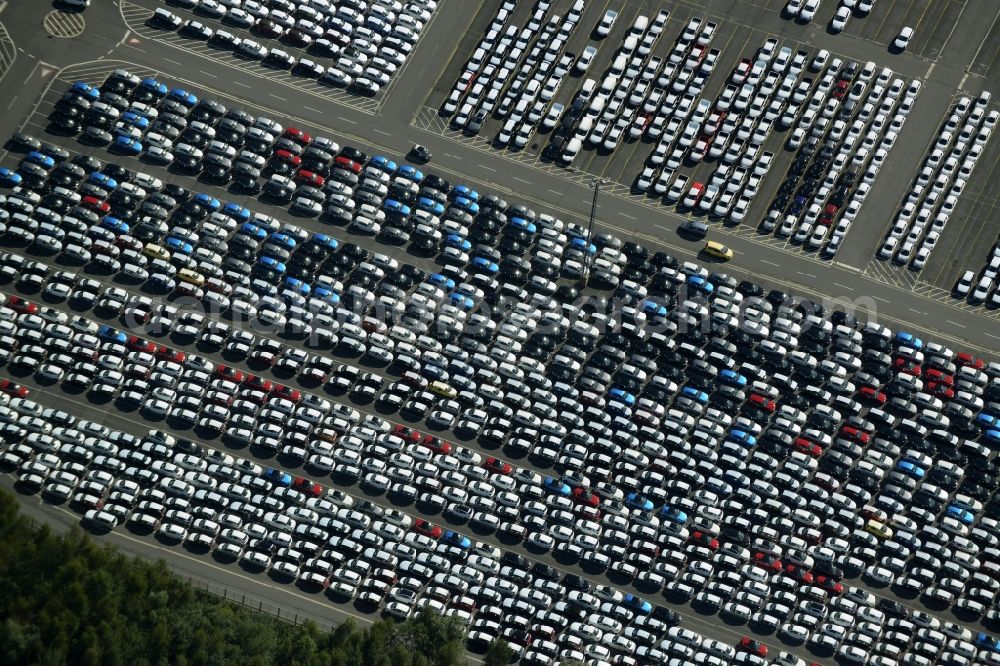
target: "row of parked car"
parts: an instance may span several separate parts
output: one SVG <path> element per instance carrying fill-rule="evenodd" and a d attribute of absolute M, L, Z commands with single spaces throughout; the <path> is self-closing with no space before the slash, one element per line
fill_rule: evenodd
<path fill-rule="evenodd" d="M 493 245 L 466 250 L 437 275 L 389 263 L 364 248 L 147 177 L 22 140 L 22 145 L 52 158 L 41 178 L 28 173 L 4 201 L 9 232 L 48 209 L 45 238 L 70 233 L 147 256 L 132 244 L 132 227 L 147 229 L 163 274 L 196 269 L 219 290 L 232 287 L 228 309 L 236 324 L 224 331 L 202 317 L 85 284 L 73 307 L 101 307 L 130 321 L 157 325 L 187 344 L 205 334 L 242 359 L 275 364 L 287 349 L 315 344 L 326 353 L 348 359 L 393 341 L 383 374 L 333 381 L 363 395 L 420 430 L 449 424 L 544 477 L 543 491 L 574 503 L 587 487 L 598 499 L 601 522 L 568 517 L 547 505 L 543 516 L 527 512 L 509 534 L 591 566 L 606 567 L 640 595 L 661 589 L 672 603 L 689 600 L 789 642 L 810 641 L 808 649 L 833 650 L 917 663 L 935 644 L 917 637 L 917 624 L 881 645 L 866 624 L 842 632 L 811 621 L 799 603 L 816 602 L 830 609 L 847 590 L 837 578 L 857 577 L 867 585 L 894 584 L 888 595 L 908 592 L 911 567 L 931 572 L 932 604 L 953 603 L 958 612 L 990 617 L 988 570 L 995 559 L 993 462 L 998 368 L 941 347 L 793 299 L 603 234 L 591 238 L 574 226 L 494 196 L 448 186 L 441 216 L 476 229 L 496 228 Z M 563 267 L 591 255 L 592 287 L 611 288 L 620 301 L 611 309 L 606 295 L 555 282 L 544 262 L 516 262 L 522 252 L 561 251 Z M 23 286 L 71 296 L 80 282 L 28 260 L 6 257 L 0 270 Z M 247 338 L 239 321 L 253 307 L 266 312 L 280 343 Z M 163 208 L 174 229 L 139 225 L 149 203 Z M 294 275 L 287 269 L 308 245 L 324 257 Z M 358 172 L 390 171 L 387 158 L 365 158 Z M 292 314 L 314 334 L 306 343 L 297 340 Z M 27 252 L 45 254 L 34 240 L 19 232 Z M 403 305 L 377 310 L 382 295 Z M 120 261 L 102 263 L 108 274 L 122 270 Z M 500 266 L 481 253 L 500 252 Z M 934 655 L 953 651 L 943 640 Z M 394 312 L 389 321 L 364 318 Z"/>
<path fill-rule="evenodd" d="M 879 259 L 892 261 L 918 272 L 924 267 L 952 215 L 1000 116 L 1000 110 L 988 111 L 991 94 L 985 91 L 974 100 L 968 97 L 960 97 L 943 123 L 935 140 L 929 147 L 920 170 L 895 217 L 893 224 L 877 254 Z M 987 294 L 992 290 L 992 283 L 986 282 L 981 285 Z"/>
<path fill-rule="evenodd" d="M 351 92 L 372 96 L 377 95 L 405 63 L 436 8 L 435 0 L 409 0 L 405 3 L 394 0 L 346 0 L 334 3 L 321 0 L 270 0 L 266 3 L 249 0 L 178 0 L 172 4 L 195 13 L 195 17 L 186 19 L 165 8 L 156 8 L 147 21 L 152 27 L 175 31 L 182 37 L 205 42 L 211 47 L 233 52 L 238 58 L 259 61 L 268 68 L 288 70 L 294 75 L 315 79 L 320 83 L 346 88 Z M 224 28 L 209 28 L 203 21 L 221 22 Z"/>
<path fill-rule="evenodd" d="M 995 307 L 1000 306 L 1000 291 L 994 289 L 991 296 L 990 290 L 997 281 L 1000 270 L 1000 242 L 993 244 L 986 264 L 980 273 L 981 277 L 977 278 L 977 272 L 972 270 L 965 271 L 959 278 L 954 287 L 952 294 L 955 298 L 965 299 L 972 304 L 981 304 L 986 302 L 989 296 L 989 307 Z"/>

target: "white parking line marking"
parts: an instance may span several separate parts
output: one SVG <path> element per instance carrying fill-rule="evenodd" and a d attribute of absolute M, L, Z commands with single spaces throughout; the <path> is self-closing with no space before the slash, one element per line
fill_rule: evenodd
<path fill-rule="evenodd" d="M 761 259 L 761 262 L 764 263 L 774 266 L 780 266 L 780 264 L 767 260 Z"/>
<path fill-rule="evenodd" d="M 165 58 L 161 58 L 165 61 L 176 65 L 180 67 L 184 67 L 183 66 L 180 62 L 167 58 L 163 57 Z"/>
<path fill-rule="evenodd" d="M 199 70 L 200 73 L 213 78 L 217 78 L 217 75 L 206 71 L 204 70 Z"/>
<path fill-rule="evenodd" d="M 853 291 L 853 288 L 836 282 L 831 282 L 833 285 L 845 290 L 849 291 Z"/>
<path fill-rule="evenodd" d="M 637 218 L 629 214 L 620 211 L 619 214 L 621 216 L 629 219 L 636 220 Z"/>
<path fill-rule="evenodd" d="M 357 122 L 351 119 L 343 117 L 344 116 L 339 116 L 338 118 L 343 121 L 352 124 L 357 124 Z"/>
<path fill-rule="evenodd" d="M 288 101 L 285 97 L 281 97 L 272 93 L 268 93 L 269 96 L 279 100 L 282 101 Z"/>
<path fill-rule="evenodd" d="M 531 181 L 530 181 L 514 176 L 513 179 L 526 184 L 531 184 Z"/>
<path fill-rule="evenodd" d="M 948 320 L 947 323 L 953 326 L 961 328 L 965 328 L 965 326 L 963 325 L 950 320 Z"/>
<path fill-rule="evenodd" d="M 390 133 L 377 128 L 372 128 L 372 132 L 373 131 L 386 136 L 392 136 L 392 134 Z"/>
<path fill-rule="evenodd" d="M 548 191 L 549 192 L 556 194 L 563 194 L 557 190 L 556 190 L 549 188 Z"/>
<path fill-rule="evenodd" d="M 482 164 L 478 164 L 477 166 L 478 166 L 489 171 L 494 172 L 497 170 L 493 168 Z"/>
<path fill-rule="evenodd" d="M 321 111 L 317 109 L 307 106 L 303 106 L 302 108 L 308 111 L 316 113 L 321 113 Z"/>

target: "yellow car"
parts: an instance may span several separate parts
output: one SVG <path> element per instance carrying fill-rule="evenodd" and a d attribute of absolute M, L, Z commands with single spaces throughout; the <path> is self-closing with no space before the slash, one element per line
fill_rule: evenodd
<path fill-rule="evenodd" d="M 457 391 L 452 387 L 444 382 L 436 380 L 431 382 L 428 388 L 432 392 L 439 396 L 451 399 L 457 397 Z"/>
<path fill-rule="evenodd" d="M 179 279 L 199 287 L 204 285 L 206 280 L 203 275 L 195 271 L 183 267 L 178 273 L 178 277 Z"/>
<path fill-rule="evenodd" d="M 145 245 L 142 252 L 148 257 L 155 259 L 161 259 L 169 261 L 172 255 L 166 249 L 159 245 L 151 242 Z"/>
<path fill-rule="evenodd" d="M 703 248 L 703 252 L 709 256 L 723 260 L 728 260 L 732 259 L 734 255 L 732 250 L 726 246 L 715 241 L 708 241 Z"/>
<path fill-rule="evenodd" d="M 881 539 L 887 540 L 893 538 L 893 531 L 883 523 L 875 520 L 869 519 L 865 525 L 865 530 L 869 533 Z"/>

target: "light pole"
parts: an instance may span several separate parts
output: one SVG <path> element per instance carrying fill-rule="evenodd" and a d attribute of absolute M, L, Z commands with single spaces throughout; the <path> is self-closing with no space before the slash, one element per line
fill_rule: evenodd
<path fill-rule="evenodd" d="M 586 242 L 583 270 L 583 279 L 585 286 L 589 279 L 590 265 L 590 249 L 594 222 L 596 214 L 597 199 L 600 187 L 608 182 L 605 178 L 596 178 L 591 181 L 593 191 L 592 204 L 589 219 Z"/>

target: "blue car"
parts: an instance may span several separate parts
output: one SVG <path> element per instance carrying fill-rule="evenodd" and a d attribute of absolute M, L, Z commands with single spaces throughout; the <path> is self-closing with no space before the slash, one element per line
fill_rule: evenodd
<path fill-rule="evenodd" d="M 911 460 L 905 458 L 897 463 L 897 469 L 916 479 L 921 479 L 925 476 L 926 472 L 924 469 Z"/>
<path fill-rule="evenodd" d="M 127 234 L 130 230 L 129 224 L 118 218 L 108 215 L 103 218 L 100 223 L 103 227 L 108 229 L 116 234 Z"/>
<path fill-rule="evenodd" d="M 313 296 L 318 298 L 332 305 L 336 305 L 339 304 L 340 300 L 339 294 L 324 286 L 316 286 L 313 290 Z"/>
<path fill-rule="evenodd" d="M 166 96 L 168 92 L 168 87 L 154 78 L 148 77 L 141 80 L 139 87 L 144 90 L 159 98 Z"/>
<path fill-rule="evenodd" d="M 284 288 L 294 291 L 304 296 L 308 296 L 311 292 L 312 289 L 310 285 L 297 278 L 286 276 L 284 280 Z"/>
<path fill-rule="evenodd" d="M 448 234 L 445 238 L 445 244 L 463 251 L 467 251 L 471 250 L 472 246 L 471 242 L 457 234 Z"/>
<path fill-rule="evenodd" d="M 474 201 L 465 197 L 455 197 L 452 203 L 466 212 L 472 215 L 478 214 L 479 210 L 479 205 Z"/>
<path fill-rule="evenodd" d="M 267 238 L 267 231 L 252 223 L 244 223 L 239 229 L 238 233 L 249 236 L 252 238 L 259 240 L 263 240 Z"/>
<path fill-rule="evenodd" d="M 645 512 L 652 511 L 654 507 L 653 502 L 637 493 L 633 492 L 626 495 L 625 503 L 629 508 Z"/>
<path fill-rule="evenodd" d="M 126 154 L 133 155 L 137 155 L 143 151 L 143 146 L 141 142 L 129 136 L 124 135 L 120 135 L 115 138 L 113 147 Z"/>
<path fill-rule="evenodd" d="M 708 395 L 706 392 L 691 386 L 686 386 L 681 389 L 681 394 L 694 400 L 702 404 L 707 404 L 708 400 Z"/>
<path fill-rule="evenodd" d="M 997 417 L 991 414 L 983 413 L 979 413 L 976 418 L 977 423 L 982 427 L 987 428 L 991 428 L 1000 427 L 1000 418 Z"/>
<path fill-rule="evenodd" d="M 410 207 L 407 205 L 394 199 L 387 199 L 383 204 L 383 208 L 385 211 L 395 213 L 402 216 L 406 216 L 410 215 L 411 211 Z"/>
<path fill-rule="evenodd" d="M 991 429 L 983 432 L 983 438 L 988 442 L 994 444 L 1000 444 L 1000 429 Z"/>
<path fill-rule="evenodd" d="M 414 182 L 419 183 L 424 179 L 424 173 L 410 165 L 402 165 L 397 169 L 397 174 L 406 178 Z"/>
<path fill-rule="evenodd" d="M 15 187 L 21 184 L 24 178 L 17 172 L 6 167 L 0 167 L 0 186 L 11 187 Z"/>
<path fill-rule="evenodd" d="M 543 485 L 546 491 L 565 497 L 569 497 L 571 493 L 570 486 L 562 481 L 553 477 L 547 476 L 544 480 Z"/>
<path fill-rule="evenodd" d="M 38 151 L 32 151 L 27 154 L 23 160 L 25 162 L 32 163 L 47 169 L 51 169 L 55 164 L 55 160 L 50 156 Z"/>
<path fill-rule="evenodd" d="M 719 372 L 718 378 L 722 382 L 734 386 L 742 387 L 746 385 L 747 381 L 746 377 L 730 369 L 726 368 Z"/>
<path fill-rule="evenodd" d="M 417 208 L 437 216 L 444 215 L 445 209 L 443 205 L 436 201 L 427 197 L 421 197 L 418 201 L 416 205 Z"/>
<path fill-rule="evenodd" d="M 193 251 L 193 247 L 191 244 L 184 240 L 175 236 L 168 236 L 164 242 L 164 247 L 172 253 L 180 252 L 181 253 L 190 255 Z"/>
<path fill-rule="evenodd" d="M 652 613 L 652 604 L 648 601 L 638 596 L 631 593 L 627 593 L 624 598 L 625 605 L 638 613 L 642 615 L 648 615 Z"/>
<path fill-rule="evenodd" d="M 282 274 L 286 272 L 286 267 L 284 263 L 273 257 L 265 255 L 258 258 L 258 263 L 261 265 L 275 270 Z"/>
<path fill-rule="evenodd" d="M 450 295 L 451 303 L 454 306 L 466 311 L 471 311 L 475 306 L 475 301 L 470 297 L 460 293 L 455 292 Z"/>
<path fill-rule="evenodd" d="M 918 350 L 923 347 L 923 343 L 922 339 L 909 332 L 901 331 L 896 334 L 895 339 L 898 344 L 908 346 Z"/>
<path fill-rule="evenodd" d="M 370 160 L 368 164 L 390 174 L 395 172 L 397 168 L 397 164 L 389 158 L 381 155 L 375 155 Z"/>
<path fill-rule="evenodd" d="M 148 129 L 150 123 L 149 119 L 133 111 L 127 111 L 122 114 L 120 119 L 122 123 L 137 127 L 143 130 Z"/>
<path fill-rule="evenodd" d="M 975 646 L 996 652 L 1000 652 L 1000 640 L 984 632 L 978 632 L 975 638 Z"/>
<path fill-rule="evenodd" d="M 452 198 L 463 197 L 478 203 L 480 196 L 478 192 L 465 185 L 459 184 L 452 189 L 450 195 Z"/>
<path fill-rule="evenodd" d="M 454 280 L 440 273 L 433 273 L 426 278 L 428 283 L 441 287 L 450 292 L 455 289 L 456 285 Z"/>
<path fill-rule="evenodd" d="M 729 434 L 729 440 L 739 443 L 747 447 L 752 447 L 756 445 L 757 441 L 755 436 L 745 431 L 736 429 L 731 431 Z"/>
<path fill-rule="evenodd" d="M 636 399 L 634 395 L 620 388 L 611 388 L 608 392 L 608 396 L 613 399 L 616 399 L 630 406 L 634 406 Z"/>
<path fill-rule="evenodd" d="M 664 505 L 659 512 L 659 516 L 674 523 L 682 525 L 686 524 L 689 516 L 683 511 L 677 508 L 671 507 L 668 505 Z"/>
<path fill-rule="evenodd" d="M 291 475 L 281 470 L 274 468 L 268 468 L 264 474 L 264 478 L 280 486 L 290 487 L 292 483 L 292 479 Z"/>
<path fill-rule="evenodd" d="M 470 266 L 473 270 L 489 274 L 495 274 L 499 272 L 499 267 L 495 262 L 483 257 L 477 256 L 472 259 Z"/>
<path fill-rule="evenodd" d="M 278 233 L 271 236 L 269 240 L 270 243 L 274 243 L 290 251 L 296 247 L 297 243 L 296 239 L 285 233 Z"/>
<path fill-rule="evenodd" d="M 793 215 L 799 215 L 802 211 L 804 207 L 807 202 L 807 198 L 802 195 L 798 195 L 794 200 L 788 212 Z"/>
<path fill-rule="evenodd" d="M 317 233 L 313 233 L 312 240 L 328 248 L 333 251 L 337 250 L 339 246 L 339 241 L 335 238 L 326 234 Z"/>
<path fill-rule="evenodd" d="M 246 222 L 250 220 L 251 216 L 251 211 L 243 206 L 233 202 L 227 202 L 221 209 L 222 213 L 241 222 Z"/>
<path fill-rule="evenodd" d="M 72 93 L 81 95 L 93 101 L 99 100 L 100 92 L 96 87 L 81 81 L 77 81 L 72 85 L 71 90 Z"/>
<path fill-rule="evenodd" d="M 126 333 L 107 325 L 101 325 L 98 332 L 98 336 L 101 340 L 114 343 L 125 344 L 128 340 Z"/>
<path fill-rule="evenodd" d="M 709 282 L 700 276 L 696 275 L 691 275 L 688 279 L 688 284 L 693 288 L 707 295 L 711 295 L 714 291 L 714 286 Z"/>
<path fill-rule="evenodd" d="M 537 231 L 537 226 L 532 222 L 520 217 L 513 217 L 508 222 L 509 226 L 522 230 L 530 234 L 535 234 Z"/>
<path fill-rule="evenodd" d="M 570 247 L 585 253 L 592 255 L 596 254 L 597 248 L 595 244 L 589 243 L 584 239 L 579 237 L 575 237 L 570 242 Z"/>
<path fill-rule="evenodd" d="M 212 212 L 220 211 L 221 206 L 221 202 L 217 199 L 205 193 L 196 193 L 193 198 L 193 201 L 207 208 Z"/>
<path fill-rule="evenodd" d="M 952 504 L 947 507 L 947 515 L 956 519 L 967 525 L 971 525 L 974 522 L 975 518 L 974 514 L 970 511 L 959 506 Z"/>
<path fill-rule="evenodd" d="M 181 88 L 175 88 L 169 91 L 168 98 L 181 104 L 189 108 L 194 107 L 198 102 L 198 98 L 193 94 Z"/>
<path fill-rule="evenodd" d="M 113 190 L 118 187 L 117 181 L 113 178 L 100 172 L 92 172 L 88 177 L 88 181 L 93 184 L 97 185 L 106 189 Z"/>
<path fill-rule="evenodd" d="M 642 305 L 642 311 L 649 316 L 658 317 L 666 317 L 668 313 L 666 306 L 651 300 L 645 300 Z"/>
<path fill-rule="evenodd" d="M 472 545 L 471 540 L 467 537 L 453 530 L 447 530 L 443 535 L 441 541 L 450 545 L 466 550 L 470 549 Z"/>

